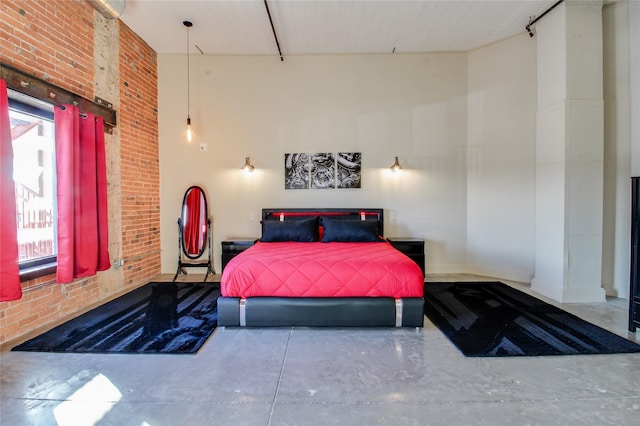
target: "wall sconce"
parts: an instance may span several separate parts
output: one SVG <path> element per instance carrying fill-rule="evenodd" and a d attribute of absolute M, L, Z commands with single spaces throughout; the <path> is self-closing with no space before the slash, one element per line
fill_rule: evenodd
<path fill-rule="evenodd" d="M 250 161 L 250 157 L 245 157 L 245 162 L 241 169 L 245 171 L 246 172 L 253 172 L 255 168 L 251 163 Z"/>
<path fill-rule="evenodd" d="M 401 165 L 399 163 L 397 155 L 394 162 L 390 168 L 392 172 L 397 172 L 402 169 Z"/>
<path fill-rule="evenodd" d="M 187 93 L 187 118 L 186 139 L 188 143 L 191 143 L 193 139 L 191 128 L 190 109 L 190 64 L 189 45 L 190 47 L 189 38 L 189 29 L 193 26 L 192 22 L 188 21 L 183 21 L 183 25 L 186 27 L 187 31 Z"/>

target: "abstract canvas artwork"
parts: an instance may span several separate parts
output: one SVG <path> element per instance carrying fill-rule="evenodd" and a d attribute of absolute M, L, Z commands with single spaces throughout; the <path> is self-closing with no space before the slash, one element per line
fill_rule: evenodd
<path fill-rule="evenodd" d="M 285 189 L 321 189 L 344 188 L 361 188 L 361 153 L 346 152 L 344 153 L 288 153 L 284 155 Z"/>
<path fill-rule="evenodd" d="M 303 153 L 292 153 L 290 154 L 285 154 L 284 158 L 285 162 L 285 189 L 309 189 L 309 154 Z"/>
<path fill-rule="evenodd" d="M 338 153 L 336 158 L 337 162 L 336 175 L 336 188 L 361 188 L 361 153 L 353 153 Z"/>

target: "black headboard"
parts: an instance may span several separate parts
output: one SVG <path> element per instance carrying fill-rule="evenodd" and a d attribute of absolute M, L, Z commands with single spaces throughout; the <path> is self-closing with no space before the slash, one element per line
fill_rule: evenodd
<path fill-rule="evenodd" d="M 378 232 L 380 236 L 384 236 L 384 224 L 383 209 L 375 208 L 270 208 L 268 209 L 262 209 L 262 220 L 302 220 L 313 216 L 326 217 L 336 220 L 378 220 Z"/>

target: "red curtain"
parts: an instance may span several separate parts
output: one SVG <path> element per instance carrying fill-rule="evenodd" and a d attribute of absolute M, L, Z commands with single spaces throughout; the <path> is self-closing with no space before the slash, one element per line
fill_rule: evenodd
<path fill-rule="evenodd" d="M 57 195 L 58 209 L 58 237 L 57 282 L 66 284 L 76 278 L 91 276 L 110 267 L 110 260 L 108 252 L 108 229 L 107 206 L 106 169 L 103 119 L 92 114 L 81 114 L 76 106 L 65 105 L 61 107 L 55 107 L 54 114 L 56 145 Z"/>
<path fill-rule="evenodd" d="M 0 302 L 16 300 L 22 297 L 21 285 L 19 275 L 16 208 L 15 195 L 15 184 L 13 178 L 13 154 L 11 128 L 9 118 L 7 89 L 5 81 L 0 79 L 0 155 L 1 159 L 0 168 L 0 245 Z"/>

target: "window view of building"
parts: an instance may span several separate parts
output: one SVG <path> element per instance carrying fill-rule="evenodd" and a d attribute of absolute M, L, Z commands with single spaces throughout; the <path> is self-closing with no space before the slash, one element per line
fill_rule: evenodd
<path fill-rule="evenodd" d="M 45 106 L 35 106 L 21 100 L 12 99 L 11 95 L 9 112 L 13 142 L 14 170 L 18 235 L 19 259 L 21 266 L 54 260 L 57 253 L 56 240 L 56 196 L 55 173 L 55 154 L 53 112 Z"/>

